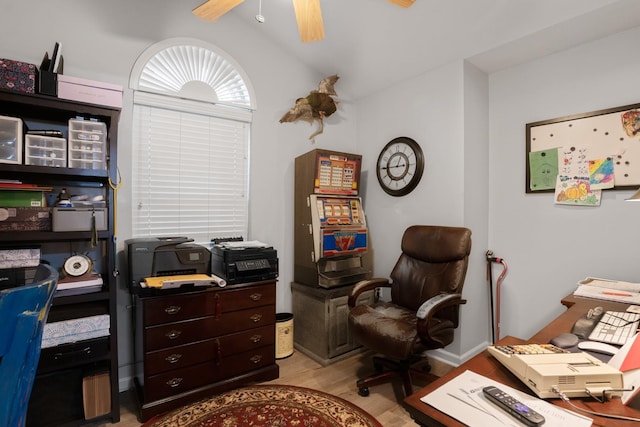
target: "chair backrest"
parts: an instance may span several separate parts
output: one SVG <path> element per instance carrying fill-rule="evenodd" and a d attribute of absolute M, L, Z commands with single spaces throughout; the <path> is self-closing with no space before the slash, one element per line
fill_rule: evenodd
<path fill-rule="evenodd" d="M 406 229 L 403 235 L 401 246 L 402 252 L 390 276 L 393 282 L 391 292 L 391 298 L 394 303 L 413 310 L 417 310 L 423 302 L 431 297 L 441 293 L 461 293 L 465 280 L 471 246 L 471 231 L 463 227 L 416 225 Z"/>
<path fill-rule="evenodd" d="M 37 267 L 34 283 L 0 291 L 0 426 L 23 426 L 25 423 L 28 403 L 33 385 L 39 359 L 43 330 L 52 301 L 59 273 L 48 265 L 42 264 Z"/>

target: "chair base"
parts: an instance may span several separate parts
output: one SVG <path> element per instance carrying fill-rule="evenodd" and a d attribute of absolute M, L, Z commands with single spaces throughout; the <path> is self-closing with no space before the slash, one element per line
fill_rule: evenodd
<path fill-rule="evenodd" d="M 373 363 L 375 368 L 378 373 L 358 380 L 356 384 L 358 388 L 358 395 L 365 397 L 369 395 L 369 387 L 393 381 L 398 378 L 402 380 L 406 397 L 413 393 L 412 382 L 412 376 L 427 382 L 431 382 L 437 379 L 438 377 L 430 373 L 431 367 L 426 359 L 422 358 L 411 359 L 406 361 L 395 361 L 378 356 L 373 356 Z"/>

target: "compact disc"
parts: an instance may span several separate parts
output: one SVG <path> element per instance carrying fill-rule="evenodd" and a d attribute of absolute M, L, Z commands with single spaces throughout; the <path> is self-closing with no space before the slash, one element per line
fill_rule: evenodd
<path fill-rule="evenodd" d="M 63 266 L 64 271 L 67 275 L 76 277 L 81 276 L 89 272 L 92 267 L 93 262 L 90 258 L 84 255 L 75 255 L 66 259 Z"/>

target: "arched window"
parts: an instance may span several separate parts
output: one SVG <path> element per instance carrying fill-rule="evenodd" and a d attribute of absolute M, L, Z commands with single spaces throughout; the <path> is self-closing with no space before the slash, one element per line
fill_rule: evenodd
<path fill-rule="evenodd" d="M 152 46 L 138 58 L 131 75 L 130 86 L 134 91 L 133 126 L 132 237 L 158 236 L 186 236 L 204 244 L 216 237 L 248 236 L 248 186 L 250 126 L 255 106 L 251 88 L 242 70 L 227 54 L 208 44 L 192 39 L 170 39 Z"/>

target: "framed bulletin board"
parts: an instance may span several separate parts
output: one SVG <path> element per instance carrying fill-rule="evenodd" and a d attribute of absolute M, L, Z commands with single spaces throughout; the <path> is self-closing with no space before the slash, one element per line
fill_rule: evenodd
<path fill-rule="evenodd" d="M 640 185 L 640 103 L 625 106 L 526 124 L 526 192 L 553 192 L 558 181 L 564 177 L 585 179 L 593 189 L 637 189 Z"/>

